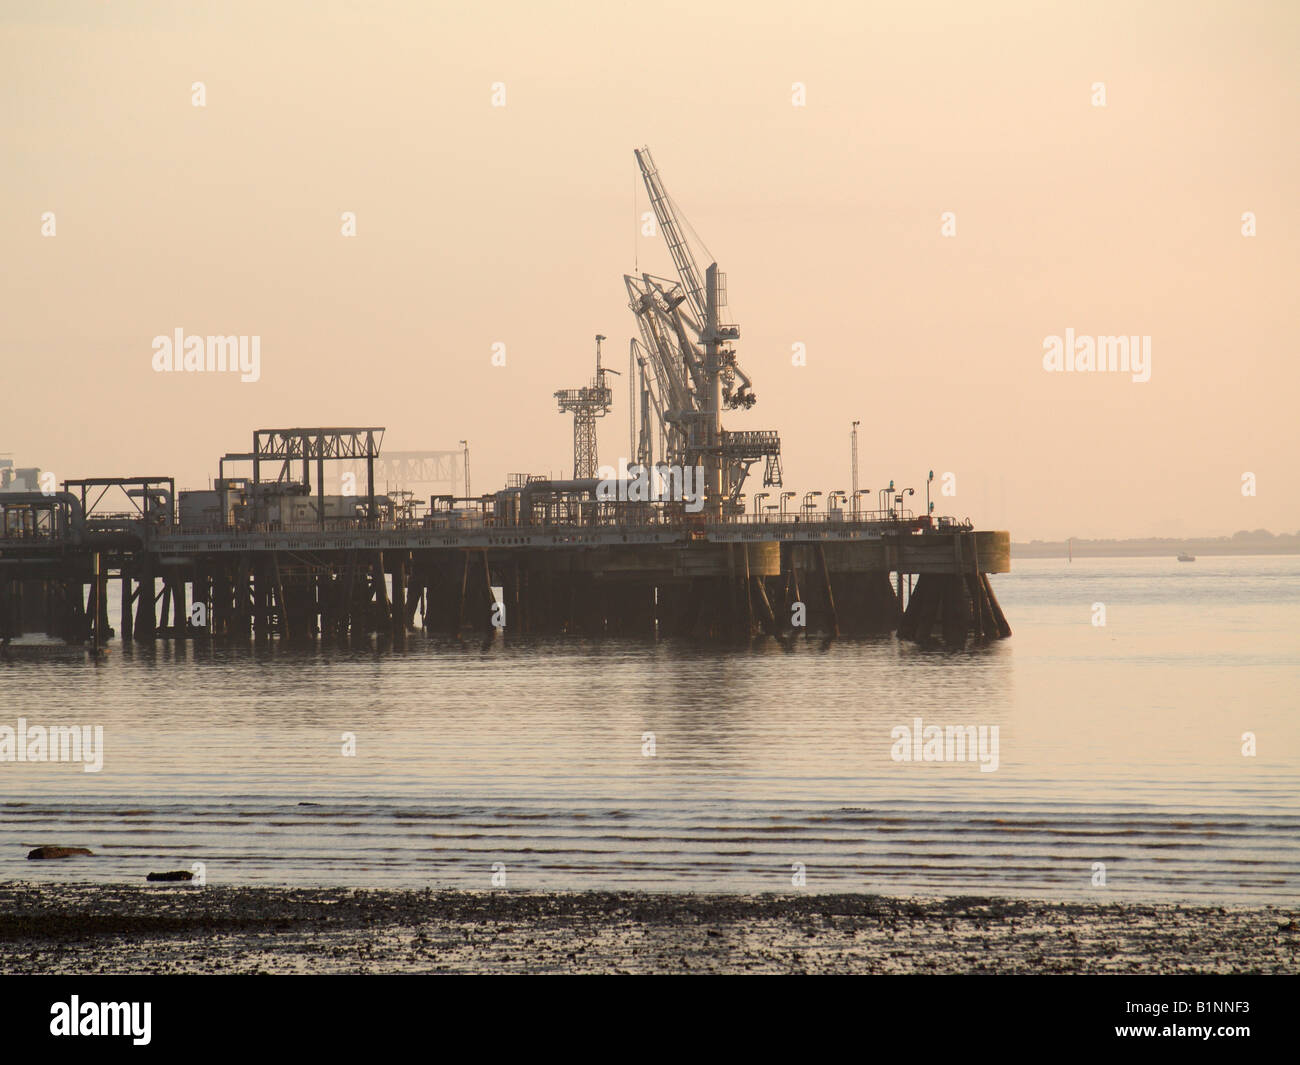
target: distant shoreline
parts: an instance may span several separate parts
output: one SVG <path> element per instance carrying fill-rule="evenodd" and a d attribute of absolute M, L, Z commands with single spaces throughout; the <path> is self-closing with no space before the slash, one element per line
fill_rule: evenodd
<path fill-rule="evenodd" d="M 1217 539 L 1155 541 L 1149 540 L 1104 541 L 1076 540 L 1072 542 L 1073 558 L 1114 558 L 1175 557 L 1182 552 L 1198 556 L 1237 557 L 1291 555 L 1300 554 L 1300 537 L 1277 537 L 1276 544 L 1253 542 L 1237 544 L 1229 540 Z M 1068 558 L 1071 552 L 1066 541 L 1032 541 L 1027 543 L 1011 543 L 1011 558 Z"/>
<path fill-rule="evenodd" d="M 969 896 L 949 899 L 895 898 L 862 894 L 719 895 L 618 892 L 488 892 L 93 885 L 0 883 L 0 970 L 7 974 L 456 973 L 1164 973 L 1296 973 L 1300 944 L 1296 908 L 1122 902 L 1052 902 Z"/>

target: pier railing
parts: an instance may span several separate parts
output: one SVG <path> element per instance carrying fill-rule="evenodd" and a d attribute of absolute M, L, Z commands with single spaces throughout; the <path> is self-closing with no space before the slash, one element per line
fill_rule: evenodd
<path fill-rule="evenodd" d="M 782 539 L 812 528 L 874 534 L 921 534 L 969 530 L 972 523 L 949 517 L 919 518 L 909 511 L 874 511 L 759 515 L 747 514 L 719 520 L 701 514 L 675 513 L 655 508 L 623 507 L 607 509 L 600 507 L 561 517 L 523 523 L 489 515 L 430 516 L 401 519 L 328 519 L 323 522 L 270 522 L 236 525 L 147 523 L 141 519 L 113 521 L 96 520 L 88 531 L 92 534 L 130 536 L 147 543 L 178 538 L 208 537 L 212 538 L 286 534 L 362 535 L 368 533 L 443 533 L 571 531 L 652 531 L 704 537 L 741 530 Z M 0 526 L 0 543 L 58 542 L 64 538 L 64 530 L 30 524 L 24 526 Z"/>
<path fill-rule="evenodd" d="M 611 514 L 584 515 L 583 521 L 554 521 L 516 522 L 494 516 L 445 518 L 432 517 L 387 520 L 355 519 L 328 519 L 323 522 L 275 522 L 233 526 L 211 525 L 181 525 L 161 526 L 151 530 L 154 538 L 174 536 L 293 533 L 332 533 L 443 531 L 574 529 L 594 528 L 611 529 L 705 530 L 745 528 L 777 531 L 814 525 L 913 533 L 956 531 L 974 527 L 968 522 L 946 517 L 931 521 L 909 513 L 863 512 L 856 516 L 819 513 L 781 516 L 744 515 L 720 521 L 693 514 L 677 517 L 654 512 L 643 516 Z"/>

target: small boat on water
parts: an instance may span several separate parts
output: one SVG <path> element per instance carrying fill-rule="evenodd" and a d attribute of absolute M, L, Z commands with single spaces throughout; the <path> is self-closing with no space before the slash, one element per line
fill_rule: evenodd
<path fill-rule="evenodd" d="M 1183 552 L 1177 555 L 1177 560 L 1181 562 L 1192 562 L 1196 561 L 1196 556 Z"/>

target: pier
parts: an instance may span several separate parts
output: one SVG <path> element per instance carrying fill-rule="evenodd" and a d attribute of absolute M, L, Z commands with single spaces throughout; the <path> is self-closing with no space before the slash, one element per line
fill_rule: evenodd
<path fill-rule="evenodd" d="M 760 462 L 763 489 L 783 489 L 782 440 L 776 429 L 725 429 L 723 412 L 748 412 L 757 402 L 752 381 L 737 361 L 738 324 L 729 319 L 726 276 L 714 261 L 702 267 L 685 235 L 691 229 L 667 190 L 648 148 L 634 155 L 677 279 L 642 272 L 622 278 L 637 331 L 627 349 L 629 456 L 616 468 L 599 466 L 596 425 L 614 406 L 613 370 L 602 358 L 603 334 L 596 334 L 595 374 L 587 386 L 553 392 L 561 413 L 573 415 L 573 480 L 514 473 L 501 490 L 477 497 L 469 493 L 469 451 L 383 453 L 383 426 L 255 429 L 250 449 L 220 456 L 212 489 L 178 493 L 173 475 L 66 479 L 59 490 L 0 490 L 0 641 L 9 643 L 35 631 L 102 649 L 109 640 L 341 639 L 378 634 L 582 634 L 713 640 L 883 634 L 956 649 L 1012 633 L 988 577 L 1009 571 L 1009 532 L 977 530 L 968 521 L 934 515 L 927 484 L 925 513 L 906 507 L 914 488 L 880 488 L 874 509 L 864 509 L 872 490 L 858 487 L 858 424 L 853 422 L 851 491 L 804 492 L 802 506 L 787 512 L 794 491 L 744 492 L 751 467 Z M 375 472 L 451 464 L 462 454 L 463 494 L 375 493 Z M 109 586 L 121 588 L 118 618 L 109 618 Z"/>
<path fill-rule="evenodd" d="M 1011 635 L 988 576 L 1009 571 L 1009 534 L 902 511 L 839 516 L 825 513 L 713 520 L 684 512 L 679 504 L 601 502 L 595 482 L 526 481 L 516 489 L 475 500 L 475 510 L 444 508 L 415 519 L 401 516 L 387 497 L 356 496 L 357 517 L 264 521 L 270 500 L 312 499 L 303 486 L 272 482 L 223 483 L 217 494 L 230 501 L 226 524 L 198 525 L 178 519 L 169 477 L 134 477 L 68 481 L 58 493 L 0 492 L 0 641 L 40 632 L 101 647 L 112 639 L 335 639 L 374 634 L 584 634 L 733 640 L 804 633 L 839 637 L 891 633 L 913 642 L 956 647 Z M 139 504 L 138 514 L 99 514 L 88 496 L 111 487 Z M 109 583 L 120 588 L 118 615 L 109 618 Z"/>

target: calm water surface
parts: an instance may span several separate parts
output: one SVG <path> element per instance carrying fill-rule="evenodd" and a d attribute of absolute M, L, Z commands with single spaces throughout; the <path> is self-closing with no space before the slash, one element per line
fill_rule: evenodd
<path fill-rule="evenodd" d="M 937 894 L 996 893 L 1042 897 L 1294 902 L 1300 888 L 1300 558 L 1022 560 L 994 585 L 1016 634 L 1000 644 L 957 655 L 880 640 L 706 649 L 684 644 L 570 640 L 457 644 L 410 637 L 403 648 L 114 646 L 107 663 L 0 663 L 0 724 L 102 724 L 106 751 L 102 773 L 63 763 L 0 763 L 0 879 L 138 881 L 147 873 L 205 863 L 208 883 L 488 888 L 497 862 L 512 888 L 788 891 L 794 862 L 806 867 L 807 890 Z M 925 724 L 999 726 L 999 769 L 983 773 L 975 763 L 901 763 L 891 759 L 891 730 L 920 716 Z M 25 861 L 27 849 L 47 843 L 89 846 L 97 857 L 49 864 Z M 1242 733 L 1255 733 L 1257 756 L 1242 756 Z M 1093 603 L 1105 603 L 1107 625 L 1093 626 Z M 1105 863 L 1106 888 L 1092 886 L 1096 862 Z M 344 733 L 355 734 L 356 756 L 342 755 Z M 644 733 L 654 733 L 655 756 L 643 755 Z"/>

